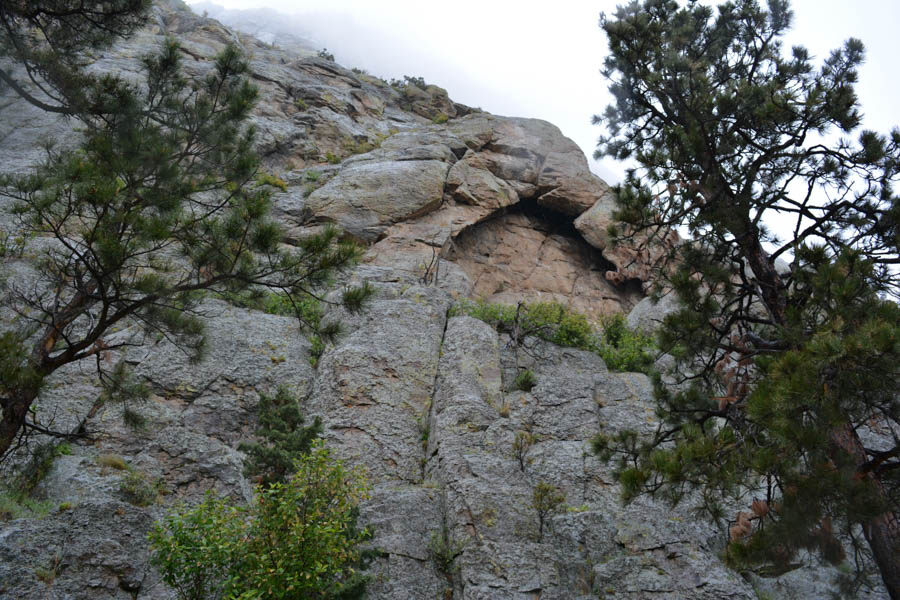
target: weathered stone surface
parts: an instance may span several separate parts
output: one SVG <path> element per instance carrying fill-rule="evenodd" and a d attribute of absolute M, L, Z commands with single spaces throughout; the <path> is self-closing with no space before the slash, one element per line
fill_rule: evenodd
<path fill-rule="evenodd" d="M 651 335 L 661 327 L 663 319 L 668 315 L 676 312 L 679 308 L 678 300 L 674 293 L 670 293 L 661 297 L 658 301 L 651 297 L 647 297 L 638 302 L 627 315 L 627 322 L 629 327 Z"/>
<path fill-rule="evenodd" d="M 253 115 L 265 168 L 286 180 L 288 191 L 276 193 L 274 216 L 288 227 L 287 244 L 332 220 L 369 245 L 363 264 L 339 283 L 372 282 L 378 294 L 366 312 L 354 315 L 329 307 L 327 318 L 339 318 L 347 329 L 312 367 L 308 343 L 292 319 L 239 309 L 213 299 L 202 306 L 210 350 L 198 364 L 163 339 L 143 338 L 131 327 L 113 334 L 142 344 L 122 354 L 153 392 L 140 408 L 147 425 L 137 432 L 123 425 L 121 407 L 99 405 L 95 362 L 71 365 L 48 379 L 35 415 L 44 426 L 68 431 L 83 421 L 91 437 L 72 442 L 72 455 L 59 457 L 37 491 L 51 506 L 50 514 L 0 524 L 0 599 L 174 599 L 149 565 L 145 534 L 151 523 L 183 501 L 190 505 L 211 489 L 244 503 L 251 495 L 238 445 L 253 438 L 259 396 L 285 385 L 301 399 L 305 415 L 322 417 L 327 442 L 337 455 L 366 468 L 374 490 L 361 508 L 360 525 L 372 525 L 381 555 L 371 566 L 370 599 L 557 599 L 611 597 L 707 599 L 756 597 L 750 584 L 717 560 L 724 532 L 692 517 L 687 506 L 675 510 L 643 498 L 623 509 L 611 471 L 588 451 L 593 434 L 656 428 L 649 380 L 644 375 L 609 372 L 598 356 L 529 339 L 517 346 L 477 319 L 446 316 L 453 299 L 477 294 L 496 301 L 555 300 L 595 316 L 632 309 L 628 322 L 647 330 L 666 305 L 649 306 L 633 279 L 646 278 L 631 256 L 609 248 L 605 234 L 612 205 L 608 187 L 590 173 L 583 155 L 549 122 L 471 113 L 435 87 L 406 94 L 383 81 L 303 52 L 300 57 L 170 6 L 145 30 L 121 44 L 95 66 L 139 80 L 138 58 L 155 49 L 167 33 L 179 36 L 189 76 L 201 76 L 211 68 L 213 55 L 231 41 L 247 50 L 261 99 Z M 65 136 L 70 129 L 17 101 L 0 89 L 0 162 L 4 171 L 23 171 L 39 154 L 38 135 Z M 773 598 L 818 597 L 831 590 L 830 571 L 818 567 L 749 583 Z M 148 508 L 128 504 L 120 487 L 126 472 L 107 466 L 118 458 L 166 491 Z M 17 286 L 40 283 L 31 264 L 47 240 L 30 240 L 23 260 L 3 259 L 0 277 Z M 532 492 L 543 481 L 565 494 L 563 506 L 540 527 Z M 516 390 L 515 378 L 524 368 L 533 371 L 538 384 L 528 392 Z M 514 448 L 517 433 L 532 436 L 519 454 Z M 2 313 L 2 328 L 12 327 L 11 315 Z M 14 221 L 2 215 L 0 222 L 9 231 Z M 887 597 L 879 588 L 870 597 Z"/>
<path fill-rule="evenodd" d="M 614 287 L 605 277 L 605 261 L 600 253 L 571 232 L 549 224 L 534 213 L 515 212 L 504 215 L 474 226 L 457 238 L 448 257 L 455 261 L 467 274 L 472 282 L 472 294 L 492 301 L 514 303 L 522 299 L 530 301 L 555 301 L 586 313 L 597 319 L 602 315 L 628 311 L 638 299 L 638 291 Z"/>
<path fill-rule="evenodd" d="M 335 222 L 351 235 L 366 242 L 375 241 L 390 224 L 424 214 L 440 206 L 448 165 L 442 161 L 428 160 L 424 161 L 401 161 L 381 163 L 364 163 L 352 165 L 341 171 L 339 175 L 311 194 L 305 206 L 316 220 Z"/>
<path fill-rule="evenodd" d="M 0 531 L 0 598 L 12 600 L 29 598 L 59 600 L 69 599 L 128 600 L 146 589 L 149 593 L 141 593 L 142 598 L 170 598 L 168 590 L 156 588 L 163 594 L 153 593 L 151 584 L 155 579 L 148 567 L 148 550 L 145 537 L 155 517 L 148 511 L 134 507 L 122 501 L 98 501 L 89 501 L 65 510 L 58 510 L 43 519 L 20 519 L 7 524 Z"/>

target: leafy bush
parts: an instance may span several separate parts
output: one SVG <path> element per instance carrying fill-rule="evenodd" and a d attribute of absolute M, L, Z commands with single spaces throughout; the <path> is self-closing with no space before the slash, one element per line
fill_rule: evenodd
<path fill-rule="evenodd" d="M 238 448 L 249 455 L 244 470 L 245 475 L 256 480 L 262 485 L 267 486 L 273 483 L 286 481 L 294 471 L 294 462 L 309 452 L 313 442 L 321 432 L 321 421 L 317 416 L 312 425 L 305 427 L 298 401 L 285 387 L 280 387 L 274 397 L 260 393 L 259 410 L 259 427 L 255 434 L 261 439 L 260 443 L 242 443 Z"/>
<path fill-rule="evenodd" d="M 653 365 L 655 344 L 653 338 L 636 330 L 630 329 L 623 315 L 618 314 L 605 317 L 602 322 L 602 333 L 597 342 L 596 350 L 610 369 L 619 371 L 640 372 L 648 372 Z"/>
<path fill-rule="evenodd" d="M 600 331 L 595 330 L 586 316 L 557 303 L 521 303 L 517 306 L 482 301 L 460 300 L 451 309 L 450 316 L 467 315 L 482 320 L 501 332 L 509 334 L 517 343 L 522 343 L 529 335 L 563 346 L 573 347 L 597 353 L 612 370 L 647 372 L 653 364 L 654 343 L 651 337 L 630 329 L 622 315 L 611 315 L 603 318 Z"/>
<path fill-rule="evenodd" d="M 153 552 L 151 561 L 159 569 L 164 581 L 184 600 L 220 598 L 249 600 L 259 598 L 349 598 L 362 595 L 366 580 L 357 570 L 362 561 L 361 543 L 370 537 L 367 531 L 354 529 L 357 504 L 368 495 L 368 485 L 359 471 L 346 468 L 341 461 L 334 461 L 321 442 L 316 442 L 310 453 L 297 461 L 295 475 L 286 482 L 257 488 L 255 502 L 249 507 L 237 507 L 211 494 L 199 505 L 180 514 L 170 514 L 148 534 Z"/>

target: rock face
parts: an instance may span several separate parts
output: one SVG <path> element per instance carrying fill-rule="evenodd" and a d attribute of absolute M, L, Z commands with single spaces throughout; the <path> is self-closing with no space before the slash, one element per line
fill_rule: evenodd
<path fill-rule="evenodd" d="M 305 415 L 322 417 L 326 442 L 338 456 L 365 467 L 374 489 L 361 509 L 361 523 L 372 526 L 381 557 L 371 565 L 370 599 L 516 599 L 622 598 L 753 599 L 757 587 L 773 598 L 805 597 L 812 588 L 797 573 L 774 580 L 746 580 L 718 560 L 725 532 L 692 518 L 687 508 L 676 510 L 644 500 L 623 509 L 609 468 L 589 452 L 590 437 L 626 428 L 649 430 L 656 426 L 649 381 L 644 375 L 609 372 L 599 356 L 530 339 L 518 345 L 477 319 L 447 316 L 456 298 L 475 295 L 498 301 L 555 300 L 597 317 L 638 307 L 629 321 L 645 329 L 669 308 L 642 301 L 646 273 L 627 249 L 609 247 L 606 230 L 614 198 L 607 185 L 591 174 L 579 149 L 548 122 L 492 116 L 452 102 L 442 88 L 409 84 L 397 87 L 314 56 L 299 58 L 179 9 L 159 8 L 154 22 L 94 67 L 136 74 L 136 58 L 153 50 L 166 33 L 180 38 L 189 74 L 201 76 L 224 43 L 237 42 L 247 51 L 262 100 L 253 115 L 266 168 L 285 179 L 288 190 L 275 196 L 275 212 L 288 228 L 287 243 L 329 221 L 368 246 L 365 260 L 351 277 L 373 283 L 377 297 L 362 315 L 340 315 L 347 331 L 311 367 L 309 345 L 292 320 L 211 301 L 206 306 L 210 353 L 196 365 L 163 339 L 131 349 L 124 357 L 154 392 L 142 410 L 148 425 L 138 434 L 124 427 L 119 412 L 101 408 L 86 422 L 94 441 L 72 445 L 72 455 L 59 457 L 38 491 L 49 509 L 46 515 L 0 522 L 0 599 L 174 599 L 149 563 L 146 534 L 153 522 L 182 502 L 197 502 L 208 489 L 245 502 L 253 496 L 237 446 L 253 437 L 259 396 L 285 384 L 302 400 Z M 74 138 L 69 127 L 21 103 L 5 88 L 0 90 L 0 164 L 5 171 L 22 171 L 39 156 L 38 135 Z M 75 365 L 52 376 L 38 406 L 39 422 L 59 430 L 75 425 L 89 413 L 99 392 L 93 364 Z M 128 501 L 127 472 L 115 467 L 117 458 L 164 493 L 144 507 Z M 535 508 L 534 493 L 551 485 L 565 500 L 542 517 Z M 0 280 L 29 277 L 28 257 L 0 263 Z M 536 386 L 527 392 L 516 389 L 515 378 L 525 368 L 535 373 Z M 816 570 L 814 595 L 828 588 L 828 572 Z M 4 214 L 0 224 L 8 232 L 13 222 Z"/>

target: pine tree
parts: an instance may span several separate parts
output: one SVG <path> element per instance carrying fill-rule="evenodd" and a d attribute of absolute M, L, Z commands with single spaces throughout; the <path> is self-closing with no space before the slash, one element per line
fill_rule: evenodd
<path fill-rule="evenodd" d="M 44 110 L 73 117 L 82 117 L 110 107 L 91 106 L 89 91 L 98 77 L 87 74 L 83 68 L 90 60 L 91 52 L 106 48 L 117 39 L 126 37 L 146 22 L 151 0 L 13 0 L 0 3 L 0 57 L 7 57 L 20 66 L 18 72 L 9 68 L 9 64 L 0 65 L 0 79 L 26 100 Z"/>
<path fill-rule="evenodd" d="M 335 272 L 350 266 L 360 255 L 358 246 L 340 240 L 338 230 L 329 227 L 285 249 L 279 226 L 268 218 L 271 176 L 263 177 L 254 150 L 254 130 L 245 124 L 258 92 L 245 78 L 249 67 L 235 47 L 227 46 L 203 81 L 189 81 L 181 74 L 179 44 L 169 39 L 158 54 L 144 58 L 145 82 L 140 86 L 111 75 L 83 76 L 84 87 L 67 106 L 86 124 L 81 145 L 72 151 L 49 151 L 45 162 L 28 175 L 0 177 L 1 192 L 13 200 L 23 234 L 43 237 L 46 249 L 35 263 L 40 275 L 31 285 L 5 289 L 1 301 L 19 317 L 0 336 L 0 458 L 7 456 L 19 436 L 35 431 L 61 436 L 71 432 L 49 432 L 28 418 L 45 378 L 66 364 L 94 357 L 111 397 L 138 386 L 123 384 L 121 369 L 106 374 L 101 357 L 140 340 L 110 339 L 112 329 L 135 323 L 146 333 L 167 337 L 198 358 L 204 341 L 197 308 L 209 293 L 232 293 L 263 287 L 285 294 L 299 319 L 320 335 L 335 334 L 335 325 L 312 322 L 304 308 L 329 285 Z M 357 309 L 371 290 L 365 286 L 347 290 L 342 301 L 351 309 Z M 49 37 L 50 48 L 43 57 L 52 62 L 54 37 Z M 80 76 L 74 66 L 63 64 L 62 68 Z M 22 12 L 32 3 L 13 3 Z M 101 7 L 128 3 L 101 2 Z"/>
<path fill-rule="evenodd" d="M 259 409 L 259 426 L 256 433 L 261 442 L 240 444 L 239 449 L 248 455 L 244 472 L 245 476 L 256 479 L 259 485 L 266 487 L 277 482 L 284 483 L 293 474 L 295 461 L 309 452 L 311 445 L 322 432 L 321 419 L 317 417 L 310 426 L 304 426 L 305 419 L 302 415 L 297 399 L 284 387 L 280 387 L 275 396 L 260 394 Z"/>
<path fill-rule="evenodd" d="M 683 7 L 673 0 L 647 0 L 620 7 L 613 17 L 600 18 L 611 48 L 604 68 L 615 101 L 596 121 L 608 128 L 595 155 L 637 161 L 618 191 L 620 224 L 611 234 L 650 245 L 676 228 L 692 239 L 672 249 L 657 266 L 660 288 L 676 291 L 683 309 L 665 319 L 660 344 L 676 361 L 666 380 L 657 377 L 658 411 L 663 420 L 655 435 L 643 438 L 632 432 L 596 437 L 596 451 L 619 460 L 617 473 L 627 499 L 648 492 L 676 502 L 696 488 L 712 517 L 732 519 L 727 557 L 738 567 L 763 562 L 788 570 L 800 549 L 816 550 L 833 562 L 843 562 L 848 542 L 855 552 L 870 550 L 892 598 L 900 598 L 900 401 L 900 312 L 896 303 L 900 241 L 900 201 L 891 188 L 900 176 L 900 130 L 886 136 L 863 130 L 854 142 L 848 136 L 861 120 L 854 85 L 864 53 L 861 41 L 850 39 L 815 69 L 805 48 L 795 46 L 786 57 L 780 40 L 793 19 L 787 0 L 770 0 L 766 11 L 754 0 L 735 0 L 715 9 L 692 2 Z M 746 504 L 736 515 L 723 513 L 723 500 Z M 781 240 L 769 227 L 790 232 Z"/>

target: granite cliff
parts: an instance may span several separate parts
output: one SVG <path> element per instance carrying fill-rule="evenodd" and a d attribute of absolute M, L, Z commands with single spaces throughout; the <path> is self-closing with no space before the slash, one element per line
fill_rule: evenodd
<path fill-rule="evenodd" d="M 194 502 L 210 489 L 249 501 L 252 487 L 243 477 L 239 442 L 252 439 L 259 396 L 286 384 L 302 399 L 306 415 L 322 417 L 327 444 L 340 456 L 365 467 L 375 491 L 362 508 L 361 522 L 373 526 L 381 557 L 372 564 L 371 599 L 756 598 L 825 597 L 832 588 L 827 570 L 812 566 L 775 578 L 745 577 L 723 566 L 717 555 L 725 541 L 723 530 L 694 519 L 688 507 L 676 510 L 642 499 L 623 509 L 609 467 L 590 455 L 587 442 L 597 431 L 654 427 L 650 383 L 643 374 L 611 372 L 597 355 L 536 340 L 526 351 L 483 322 L 449 311 L 456 300 L 474 295 L 493 301 L 554 300 L 591 315 L 628 314 L 631 323 L 652 328 L 654 308 L 644 296 L 647 274 L 641 259 L 627 248 L 607 248 L 606 227 L 614 199 L 608 186 L 590 172 L 582 151 L 548 122 L 491 115 L 453 102 L 441 87 L 411 83 L 397 86 L 308 53 L 301 56 L 245 36 L 173 4 L 156 10 L 153 24 L 97 62 L 95 68 L 135 73 L 138 57 L 153 50 L 166 34 L 178 37 L 191 75 L 203 75 L 213 55 L 227 43 L 237 43 L 246 51 L 261 98 L 253 116 L 266 169 L 284 179 L 287 189 L 274 197 L 276 215 L 288 228 L 287 244 L 324 223 L 335 223 L 368 248 L 352 279 L 371 281 L 378 295 L 362 315 L 340 314 L 347 332 L 311 366 L 309 343 L 292 319 L 210 301 L 206 309 L 210 354 L 197 365 L 164 340 L 129 351 L 124 357 L 154 391 L 144 410 L 148 426 L 138 434 L 125 427 L 117 410 L 100 410 L 88 421 L 92 442 L 72 444 L 72 454 L 58 457 L 38 492 L 56 508 L 48 514 L 0 522 L 0 598 L 174 598 L 149 565 L 146 533 L 153 522 L 179 502 Z M 70 123 L 48 117 L 0 88 L 0 167 L 21 172 L 40 157 L 40 138 L 72 139 Z M 38 420 L 63 430 L 85 417 L 100 391 L 91 364 L 55 373 L 40 401 Z M 167 490 L 158 503 L 140 508 L 121 495 L 121 474 L 102 457 L 118 456 Z M 530 500 L 534 486 L 543 480 L 565 493 L 565 506 L 542 536 Z M 27 282 L 42 240 L 30 240 L 22 258 L 0 263 L 3 282 Z M 449 566 L 434 558 L 434 536 L 457 545 L 459 553 Z M 520 367 L 533 370 L 538 385 L 526 393 L 512 383 Z M 517 432 L 528 432 L 531 443 L 518 458 L 513 448 Z M 0 224 L 8 231 L 14 222 L 4 213 Z"/>

